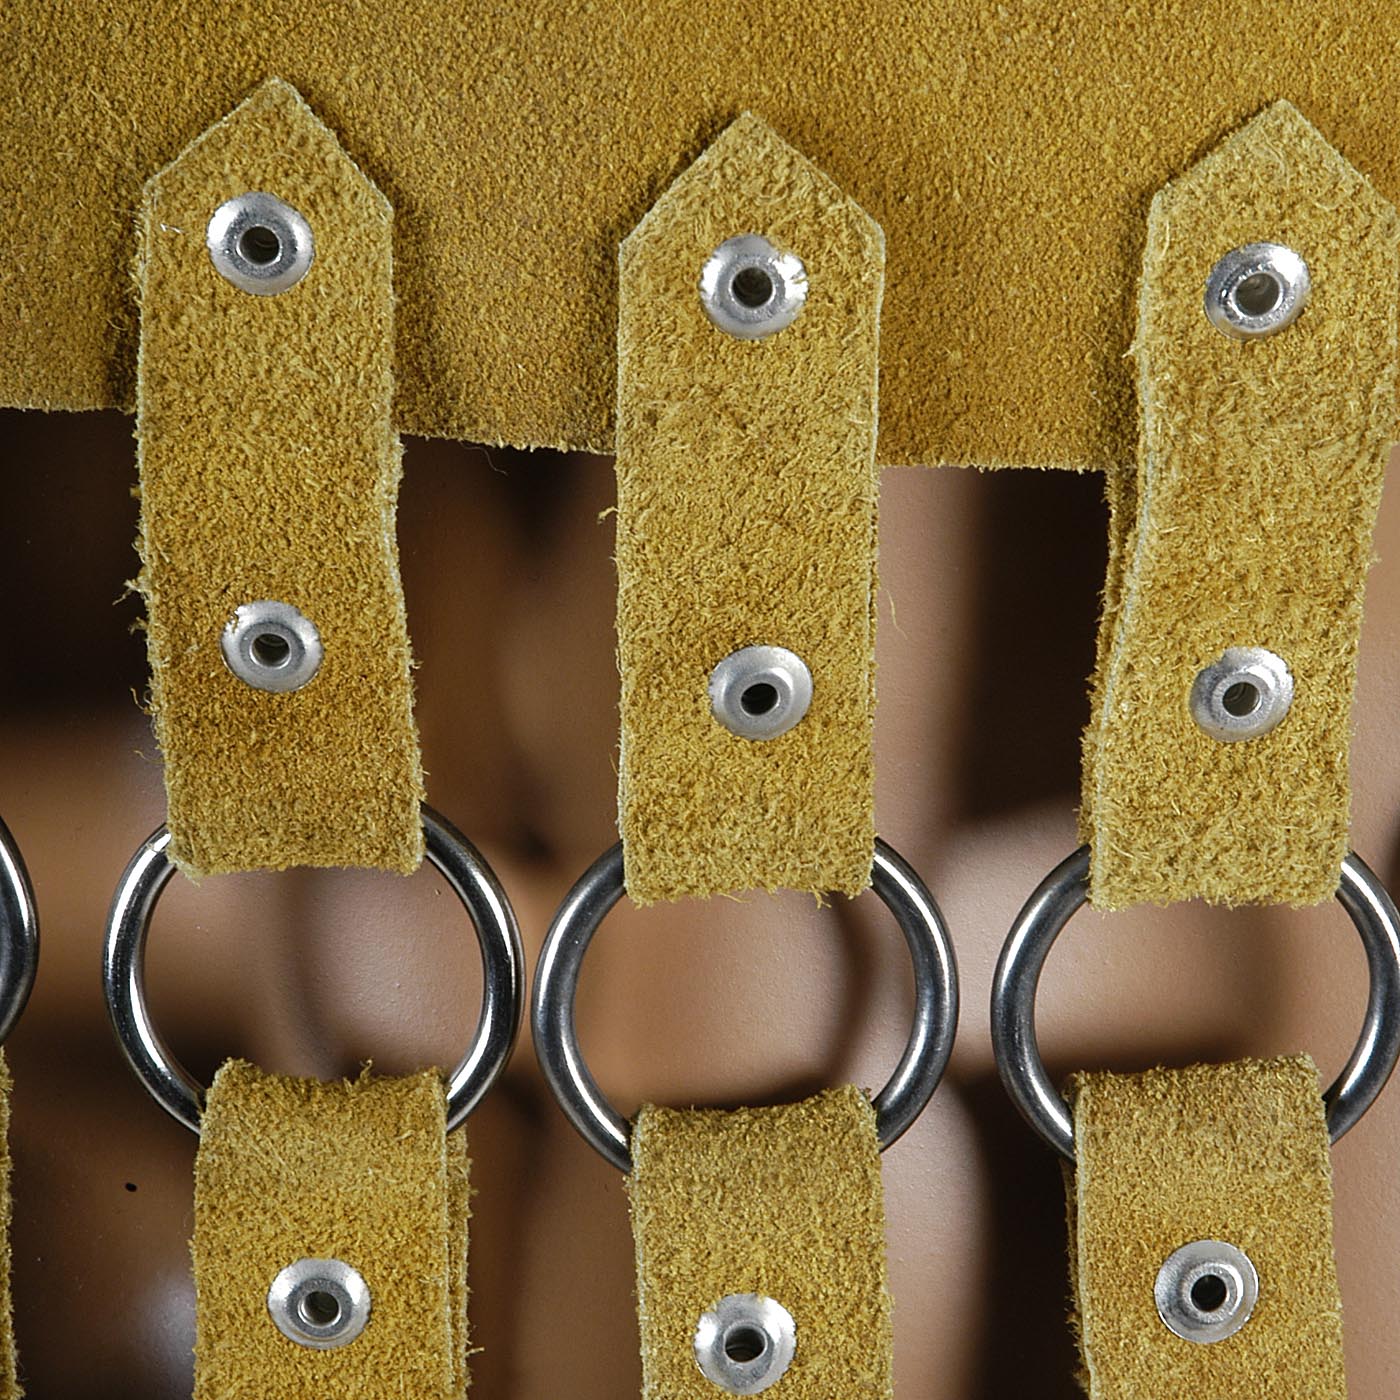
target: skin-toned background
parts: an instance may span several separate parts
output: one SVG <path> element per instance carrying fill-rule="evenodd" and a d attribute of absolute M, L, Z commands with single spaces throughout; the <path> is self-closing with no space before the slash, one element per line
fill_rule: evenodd
<path fill-rule="evenodd" d="M 1079 752 L 1105 548 L 1101 481 L 1091 475 L 891 470 L 882 477 L 877 810 L 880 831 L 923 872 L 949 918 L 961 963 L 964 1015 L 951 1069 L 927 1112 L 885 1158 L 898 1394 L 923 1400 L 1067 1400 L 1074 1395 L 1060 1168 L 1005 1101 L 991 1059 L 985 1013 L 992 969 L 1007 926 L 1030 888 L 1074 845 Z M 188 1397 L 194 1321 L 188 1258 L 195 1139 L 151 1102 L 122 1063 L 107 1026 L 98 977 L 104 911 L 126 858 L 164 815 L 159 760 L 135 698 L 146 678 L 137 602 L 121 586 L 135 571 L 132 424 L 118 415 L 0 415 L 0 584 L 10 603 L 0 681 L 0 809 L 23 848 L 38 894 L 45 948 L 34 1000 L 12 1039 L 16 1329 L 30 1394 L 56 1400 Z M 409 442 L 399 531 L 430 799 L 484 850 L 513 895 L 532 968 L 554 904 L 614 835 L 616 714 L 610 462 Z M 589 954 L 579 1000 L 580 1040 L 618 1106 L 776 1102 L 843 1079 L 877 1088 L 899 1053 L 910 999 L 904 944 L 871 895 L 821 911 L 789 894 L 615 911 Z M 151 934 L 148 981 L 158 1024 L 201 1078 L 235 1053 L 282 1072 L 331 1076 L 455 1061 L 475 1021 L 479 980 L 474 939 L 436 875 L 304 872 L 174 882 Z M 1309 911 L 1177 908 L 1077 918 L 1054 952 L 1042 986 L 1041 1038 L 1053 1073 L 1311 1050 L 1328 1077 L 1341 1067 L 1363 1014 L 1365 962 L 1345 915 L 1332 905 Z M 474 1393 L 495 1400 L 616 1400 L 639 1391 L 631 1245 L 621 1178 L 575 1135 L 547 1096 L 525 1036 L 505 1078 L 468 1125 L 476 1186 L 470 1263 Z M 1400 1179 L 1392 1168 L 1400 1111 L 1396 1086 L 1338 1148 L 1336 1225 L 1352 1400 L 1389 1400 L 1400 1363 Z M 1400 874 L 1400 494 L 1383 505 L 1362 648 L 1355 750 L 1355 845 L 1395 888 Z"/>

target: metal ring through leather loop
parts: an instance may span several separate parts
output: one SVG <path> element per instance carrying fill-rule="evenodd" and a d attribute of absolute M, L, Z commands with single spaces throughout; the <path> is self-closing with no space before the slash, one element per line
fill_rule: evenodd
<path fill-rule="evenodd" d="M 39 952 L 39 934 L 35 901 L 29 879 L 17 846 L 4 824 L 0 821 L 0 1044 L 5 1041 L 17 1022 L 27 1002 L 36 976 Z"/>
<path fill-rule="evenodd" d="M 623 851 L 618 843 L 593 863 L 568 893 L 549 929 L 536 971 L 531 1012 L 534 1043 L 543 1073 L 567 1117 L 590 1145 L 626 1174 L 631 1172 L 631 1123 L 619 1114 L 598 1087 L 579 1050 L 574 1017 L 575 996 L 584 953 L 602 921 L 624 893 Z M 915 977 L 914 1020 L 902 1057 L 888 1082 L 874 1100 L 881 1151 L 890 1146 L 917 1118 L 939 1083 L 953 1046 L 958 1010 L 957 974 L 952 946 L 939 909 L 917 873 L 884 842 L 876 840 L 871 887 L 898 921 L 911 956 Z"/>
<path fill-rule="evenodd" d="M 1041 970 L 1057 936 L 1088 897 L 1089 849 L 1082 847 L 1052 871 L 1030 897 L 1014 923 L 998 962 L 992 993 L 991 1022 L 994 1052 L 1002 1082 L 1020 1111 L 1039 1136 L 1072 1164 L 1075 1158 L 1073 1120 L 1068 1106 L 1049 1077 L 1040 1054 L 1035 1029 L 1035 1001 Z M 1400 1055 L 1400 913 L 1378 877 L 1353 852 L 1343 862 L 1337 898 L 1351 917 L 1365 947 L 1370 979 L 1368 1001 L 1361 1035 L 1344 1069 L 1324 1095 L 1329 1136 L 1334 1144 L 1359 1120 L 1384 1087 Z"/>
<path fill-rule="evenodd" d="M 519 1027 L 523 1005 L 524 956 L 515 916 L 501 884 L 472 844 L 446 820 L 425 805 L 421 808 L 427 858 L 447 881 L 467 911 L 477 934 L 483 969 L 483 998 L 474 1038 L 465 1056 L 447 1078 L 447 1130 L 460 1126 L 491 1087 L 510 1056 Z M 149 1016 L 144 989 L 145 938 L 156 903 L 176 868 L 167 854 L 171 835 L 163 825 L 136 852 L 122 876 L 109 914 L 104 954 L 104 986 L 110 1018 L 125 1058 L 153 1098 L 176 1119 L 198 1134 L 206 1090 L 175 1058 Z"/>

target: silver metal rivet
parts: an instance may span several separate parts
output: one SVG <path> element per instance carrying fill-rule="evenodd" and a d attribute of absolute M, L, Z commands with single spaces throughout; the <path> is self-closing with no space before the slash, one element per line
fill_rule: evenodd
<path fill-rule="evenodd" d="M 1197 673 L 1188 698 L 1192 717 L 1204 733 L 1225 743 L 1258 738 L 1274 729 L 1288 714 L 1294 695 L 1294 680 L 1286 663 L 1276 654 L 1261 647 L 1232 647 L 1225 650 L 1218 660 Z"/>
<path fill-rule="evenodd" d="M 370 1318 L 371 1296 L 363 1277 L 353 1267 L 335 1258 L 303 1258 L 279 1271 L 267 1294 L 267 1308 L 276 1326 L 289 1339 L 305 1347 L 329 1350 L 348 1344 L 360 1335 Z"/>
<path fill-rule="evenodd" d="M 696 1360 L 705 1377 L 724 1390 L 735 1395 L 754 1395 L 780 1381 L 795 1356 L 796 1328 L 791 1313 L 775 1300 L 751 1293 L 727 1295 L 700 1317 L 693 1340 Z"/>
<path fill-rule="evenodd" d="M 713 716 L 736 736 L 753 740 L 769 740 L 790 730 L 807 714 L 814 690 L 810 671 L 801 658 L 784 647 L 757 645 L 736 651 L 717 664 L 711 674 L 708 687 Z"/>
<path fill-rule="evenodd" d="M 795 320 L 805 302 L 808 285 L 803 261 L 793 253 L 782 253 L 763 236 L 748 234 L 731 238 L 719 246 L 706 262 L 700 276 L 700 296 L 705 313 L 720 330 L 740 339 L 758 339 L 783 330 Z"/>
<path fill-rule="evenodd" d="M 1248 339 L 1272 335 L 1290 325 L 1302 312 L 1310 291 L 1310 274 L 1305 260 L 1286 245 L 1258 241 L 1229 251 L 1215 264 L 1207 280 L 1204 303 L 1206 315 L 1214 326 L 1229 337 Z"/>
<path fill-rule="evenodd" d="M 314 258 L 314 239 L 308 222 L 296 209 L 267 192 L 249 192 L 225 201 L 212 214 L 206 230 L 206 243 L 215 269 L 227 280 L 244 291 L 261 296 L 273 296 L 289 290 L 305 276 Z"/>
<path fill-rule="evenodd" d="M 1205 1344 L 1221 1341 L 1239 1331 L 1248 1321 L 1259 1296 L 1258 1274 L 1248 1256 L 1231 1244 L 1213 1239 L 1188 1243 L 1172 1253 L 1159 1269 L 1154 1288 L 1155 1303 L 1161 1320 L 1175 1335 L 1191 1342 Z"/>
<path fill-rule="evenodd" d="M 225 662 L 234 674 L 251 686 L 265 691 L 290 692 L 305 686 L 315 676 L 323 657 L 323 648 L 317 627 L 296 608 L 284 602 L 261 600 L 240 605 L 221 635 L 221 647 Z"/>

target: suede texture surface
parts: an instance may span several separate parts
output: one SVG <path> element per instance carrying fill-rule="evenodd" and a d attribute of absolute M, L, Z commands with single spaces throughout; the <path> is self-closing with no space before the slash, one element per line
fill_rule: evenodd
<path fill-rule="evenodd" d="M 891 1304 L 886 1282 L 883 1192 L 874 1110 L 864 1093 L 848 1085 L 794 1105 L 732 1111 L 643 1108 L 632 1138 L 633 1172 L 628 1179 L 637 1261 L 644 1400 L 712 1400 L 719 1391 L 698 1369 L 692 1341 L 700 1316 L 730 1293 L 752 1293 L 773 1298 L 787 1308 L 795 1322 L 796 1350 L 792 1365 L 769 1393 L 793 1400 L 890 1400 L 892 1357 Z"/>
<path fill-rule="evenodd" d="M 764 887 L 854 893 L 869 884 L 874 846 L 872 737 L 874 645 L 877 366 L 884 251 L 881 230 L 850 198 L 756 117 L 744 115 L 673 185 L 621 247 L 617 475 L 618 654 L 621 677 L 620 819 L 628 893 L 639 902 Z M 714 249 L 730 237 L 754 232 L 804 260 L 807 300 L 793 324 L 760 340 L 736 339 L 709 322 L 698 295 L 699 272 Z M 814 684 L 810 710 L 794 728 L 770 741 L 737 737 L 712 715 L 708 687 L 712 669 L 729 654 L 756 643 L 786 647 L 807 662 Z"/>
<path fill-rule="evenodd" d="M 738 10 L 717 0 L 524 0 L 505 6 L 462 0 L 286 0 L 275 11 L 196 0 L 57 6 L 46 0 L 11 0 L 0 15 L 0 403 L 62 409 L 133 403 L 137 312 L 128 277 L 130 222 L 146 180 L 271 75 L 293 82 L 394 206 L 398 216 L 398 427 L 415 433 L 608 450 L 613 432 L 617 241 L 740 112 L 754 110 L 827 173 L 887 230 L 890 258 L 880 462 L 1113 467 L 1130 460 L 1136 432 L 1129 347 L 1147 204 L 1157 190 L 1275 99 L 1291 98 L 1392 201 L 1400 194 L 1400 11 L 1391 0 L 1079 0 L 1022 0 L 775 3 Z"/>
<path fill-rule="evenodd" d="M 147 603 L 152 715 L 165 766 L 173 859 L 191 874 L 298 865 L 348 865 L 412 871 L 422 858 L 422 775 L 413 717 L 409 649 L 394 530 L 401 447 L 391 424 L 393 299 L 390 208 L 291 87 L 273 81 L 198 140 L 146 187 L 140 225 L 141 344 L 138 415 L 141 504 L 139 587 Z M 219 276 L 204 243 L 208 214 L 231 195 L 265 190 L 299 209 L 314 230 L 315 260 L 301 282 L 277 296 L 250 295 Z M 293 604 L 318 627 L 325 659 L 310 683 L 290 694 L 258 690 L 234 676 L 223 660 L 220 637 L 238 605 L 267 598 Z"/>
<path fill-rule="evenodd" d="M 466 1249 L 470 1191 L 464 1133 L 445 1134 L 446 1098 L 441 1076 L 435 1071 L 394 1079 L 363 1076 L 356 1082 L 326 1083 L 267 1075 L 243 1062 L 225 1064 L 209 1091 L 197 1157 L 193 1255 L 197 1296 L 195 1400 L 381 1400 L 392 1395 L 419 1400 L 459 1400 L 466 1388 Z M 281 1269 L 301 1258 L 338 1258 L 362 1274 L 372 1299 L 369 1321 L 360 1336 L 336 1350 L 309 1349 L 284 1336 L 268 1314 L 267 1290 Z"/>
<path fill-rule="evenodd" d="M 1150 213 L 1136 346 L 1142 423 L 1137 472 L 1109 477 L 1112 540 L 1091 720 L 1084 746 L 1083 835 L 1092 847 L 1091 900 L 1100 909 L 1201 897 L 1217 902 L 1315 903 L 1334 893 L 1348 846 L 1351 712 L 1364 585 L 1389 444 L 1396 435 L 1397 316 L 1400 312 L 1400 222 L 1393 207 L 1290 104 L 1278 103 L 1157 195 Z M 1256 241 L 1280 241 L 1303 255 L 1313 280 L 1310 299 L 1293 325 L 1265 339 L 1237 340 L 1220 333 L 1203 314 L 1203 294 L 1210 268 L 1230 248 Z M 1292 707 L 1280 726 L 1256 739 L 1222 743 L 1197 728 L 1188 704 L 1196 674 L 1234 646 L 1262 646 L 1284 658 L 1295 680 Z"/>
<path fill-rule="evenodd" d="M 18 1400 L 25 1392 L 19 1380 L 17 1352 L 13 1330 L 11 1223 L 13 1215 L 13 1204 L 11 1192 L 12 1158 L 9 1142 L 10 1106 L 13 1083 L 5 1055 L 0 1051 L 0 1400 Z"/>
<path fill-rule="evenodd" d="M 1306 1057 L 1126 1074 L 1085 1073 L 1072 1080 L 1077 1166 L 1070 1179 L 1071 1262 L 1086 1387 L 1091 1400 L 1235 1400 L 1244 1395 L 1280 1400 L 1345 1400 L 1340 1304 L 1332 1248 L 1332 1193 L 1329 1145 L 1316 1069 Z M 1207 1345 L 1179 1338 L 1159 1319 L 1153 1287 L 1162 1263 L 1182 1245 L 1199 1240 L 1224 1240 L 1247 1254 L 1259 1276 L 1259 1299 L 1247 1323 L 1231 1337 Z"/>

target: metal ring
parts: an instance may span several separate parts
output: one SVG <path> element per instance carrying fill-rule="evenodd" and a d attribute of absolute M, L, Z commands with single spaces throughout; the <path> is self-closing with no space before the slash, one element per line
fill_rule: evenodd
<path fill-rule="evenodd" d="M 447 1078 L 447 1130 L 452 1131 L 464 1121 L 492 1086 L 509 1058 L 519 1028 L 523 1002 L 523 951 L 514 913 L 499 881 L 469 840 L 424 803 L 421 809 L 427 859 L 444 877 L 465 908 L 475 929 L 483 962 L 483 999 L 475 1033 L 466 1055 Z M 140 846 L 122 875 L 109 913 L 104 950 L 104 989 L 111 1024 L 128 1063 L 154 1099 L 177 1120 L 198 1134 L 206 1089 L 177 1061 L 149 1016 L 144 987 L 144 956 L 148 927 L 159 897 L 176 869 L 168 854 L 170 831 L 163 825 Z"/>
<path fill-rule="evenodd" d="M 36 906 L 31 883 L 17 845 L 4 823 L 0 820 L 0 1045 L 7 1039 L 27 1004 L 36 977 L 39 955 L 39 933 Z"/>
<path fill-rule="evenodd" d="M 1068 1162 L 1075 1160 L 1073 1123 L 1069 1108 L 1049 1077 L 1040 1054 L 1035 1029 L 1035 1000 L 1041 971 L 1055 939 L 1088 897 L 1090 849 L 1082 847 L 1056 867 L 1032 894 L 1015 921 L 999 959 L 992 989 L 991 1025 L 994 1054 L 1004 1087 L 1032 1128 Z M 1324 1095 L 1330 1140 L 1335 1144 L 1363 1115 L 1386 1084 L 1400 1054 L 1400 914 L 1380 880 L 1354 852 L 1344 859 L 1337 896 L 1361 936 L 1368 963 L 1370 984 L 1362 1033 L 1344 1069 Z"/>
<path fill-rule="evenodd" d="M 599 1088 L 581 1055 L 574 1020 L 575 995 L 584 954 L 602 921 L 624 893 L 623 851 L 619 842 L 597 859 L 567 894 L 550 927 L 538 963 L 532 996 L 531 1023 L 536 1053 L 546 1080 L 567 1117 L 588 1143 L 621 1171 L 631 1174 L 631 1124 L 618 1113 Z M 881 1151 L 889 1147 L 915 1121 L 939 1083 L 953 1046 L 958 1011 L 957 970 L 948 931 L 935 901 L 913 868 L 882 840 L 876 840 L 871 887 L 898 921 L 911 956 L 915 977 L 915 1014 L 904 1052 L 892 1076 L 874 1100 Z"/>

